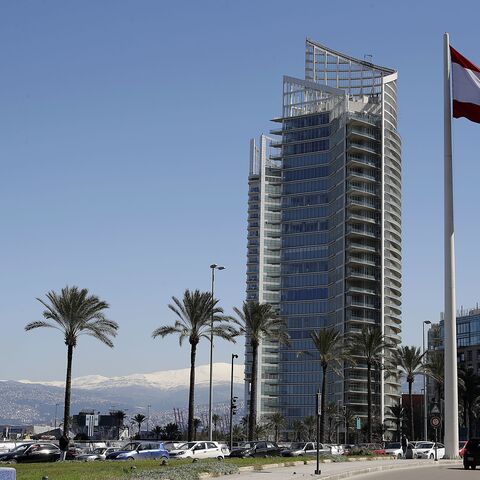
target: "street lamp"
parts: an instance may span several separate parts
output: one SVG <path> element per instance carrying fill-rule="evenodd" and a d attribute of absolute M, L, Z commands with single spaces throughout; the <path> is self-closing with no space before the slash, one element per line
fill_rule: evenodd
<path fill-rule="evenodd" d="M 234 370 L 234 359 L 239 357 L 237 354 L 232 354 L 231 363 L 231 370 L 230 401 L 231 399 L 230 408 L 230 423 L 229 427 L 230 441 L 230 451 L 232 451 L 233 445 L 233 415 L 236 414 L 236 397 L 232 394 L 234 393 L 233 388 L 234 382 L 233 384 Z M 235 397 L 235 402 L 234 400 Z"/>
<path fill-rule="evenodd" d="M 424 387 L 424 440 L 427 441 L 428 432 L 427 419 L 427 385 L 425 365 L 426 358 L 425 353 L 426 353 L 425 338 L 425 325 L 431 325 L 431 321 L 425 320 L 422 325 L 423 343 L 423 353 Z"/>
<path fill-rule="evenodd" d="M 208 435 L 209 441 L 212 441 L 212 408 L 213 386 L 213 338 L 214 316 L 214 304 L 213 306 L 214 298 L 215 270 L 224 270 L 226 267 L 215 264 L 210 265 L 211 273 L 211 296 L 212 300 L 211 319 L 210 344 L 210 362 L 209 385 L 209 398 L 208 421 Z"/>
<path fill-rule="evenodd" d="M 149 425 L 150 411 L 151 405 L 149 405 L 151 404 L 147 405 L 147 437 L 149 434 Z"/>
<path fill-rule="evenodd" d="M 56 403 L 55 406 L 55 414 L 54 423 L 55 427 L 54 427 L 56 430 L 57 426 L 57 409 L 60 404 L 58 403 Z"/>

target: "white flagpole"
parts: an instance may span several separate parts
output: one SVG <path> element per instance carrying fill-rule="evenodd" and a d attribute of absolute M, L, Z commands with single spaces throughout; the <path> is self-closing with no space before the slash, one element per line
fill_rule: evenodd
<path fill-rule="evenodd" d="M 451 125 L 452 113 L 451 90 L 451 70 L 449 40 L 449 34 L 445 32 L 444 37 L 444 229 L 445 268 L 444 301 L 444 335 L 445 373 L 444 388 L 445 404 L 444 413 L 445 435 L 445 458 L 459 458 L 458 410 L 457 358 L 456 321 L 455 272 L 454 227 L 453 192 L 452 153 L 452 140 Z"/>

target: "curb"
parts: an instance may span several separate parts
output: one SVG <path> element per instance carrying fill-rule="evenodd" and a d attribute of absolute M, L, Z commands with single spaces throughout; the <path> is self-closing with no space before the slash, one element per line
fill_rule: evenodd
<path fill-rule="evenodd" d="M 405 470 L 422 468 L 435 467 L 439 467 L 445 465 L 450 465 L 459 464 L 459 462 L 455 460 L 447 460 L 440 462 L 430 462 L 424 465 L 410 465 L 402 467 L 401 465 L 386 465 L 369 467 L 357 470 L 339 473 L 327 474 L 321 476 L 322 480 L 340 480 L 356 476 L 385 471 L 394 470 L 392 469 L 401 470 Z"/>
<path fill-rule="evenodd" d="M 356 470 L 352 470 L 344 472 L 328 474 L 321 474 L 322 480 L 340 480 L 366 474 L 392 470 L 395 469 L 406 470 L 419 468 L 436 467 L 447 465 L 461 464 L 458 460 L 449 460 L 433 461 L 425 460 L 426 464 L 407 465 L 402 467 L 401 463 L 393 465 L 382 465 L 367 467 Z M 307 461 L 297 461 L 267 464 L 262 464 L 251 466 L 238 467 L 238 473 L 256 471 L 268 470 L 278 468 L 285 468 L 298 466 L 311 465 L 315 464 L 317 460 L 309 460 Z M 345 462 L 337 462 L 344 463 L 362 461 L 373 461 L 392 460 L 392 458 L 384 457 L 375 457 L 371 458 L 364 457 L 352 458 Z M 206 473 L 199 473 L 199 479 L 207 479 L 219 476 L 218 474 Z M 320 463 L 334 463 L 329 458 Z M 317 476 L 312 473 L 312 478 Z"/>

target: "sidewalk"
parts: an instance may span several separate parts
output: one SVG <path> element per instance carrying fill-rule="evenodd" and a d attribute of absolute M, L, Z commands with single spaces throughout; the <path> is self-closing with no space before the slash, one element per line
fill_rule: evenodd
<path fill-rule="evenodd" d="M 428 460 L 370 460 L 350 462 L 326 463 L 320 463 L 321 475 L 319 476 L 314 475 L 314 471 L 316 467 L 315 461 L 310 461 L 308 465 L 303 464 L 289 467 L 264 466 L 262 470 L 250 471 L 245 471 L 232 475 L 228 475 L 228 480 L 297 480 L 309 478 L 310 479 L 315 478 L 333 480 L 338 480 L 368 473 L 379 471 L 418 468 L 446 465 L 459 463 L 459 461 L 444 460 L 436 462 Z"/>

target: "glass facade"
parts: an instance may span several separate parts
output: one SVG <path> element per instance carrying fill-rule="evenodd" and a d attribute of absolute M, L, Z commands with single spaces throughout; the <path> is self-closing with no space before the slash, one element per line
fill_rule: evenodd
<path fill-rule="evenodd" d="M 399 342 L 401 306 L 401 172 L 400 140 L 396 130 L 396 71 L 354 59 L 307 40 L 305 80 L 284 76 L 282 114 L 269 140 L 270 154 L 263 163 L 274 162 L 275 176 L 260 167 L 249 178 L 249 275 L 257 273 L 263 278 L 268 278 L 263 271 L 267 266 L 261 250 L 275 263 L 275 283 L 267 286 L 275 288 L 275 306 L 286 322 L 291 339 L 290 346 L 279 346 L 265 341 L 265 360 L 259 370 L 259 387 L 272 396 L 259 400 L 258 411 L 260 416 L 279 410 L 292 423 L 314 413 L 316 392 L 321 382 L 320 366 L 310 336 L 311 332 L 327 326 L 334 326 L 343 332 L 355 331 L 365 324 L 378 325 L 391 341 Z M 360 359 L 356 368 L 345 366 L 343 376 L 329 373 L 329 402 L 349 406 L 357 415 L 366 416 L 366 371 Z M 388 406 L 398 402 L 399 386 L 396 380 L 384 378 L 380 372 L 374 372 L 374 402 L 382 421 L 388 417 Z M 275 235 L 268 244 L 267 237 L 251 237 L 254 230 L 250 214 L 257 203 L 253 198 L 259 198 L 260 224 L 267 228 L 267 215 L 275 206 Z M 247 298 L 266 301 L 266 288 L 253 280 L 247 280 Z M 268 198 L 267 187 L 275 185 L 275 202 Z M 256 240 L 257 258 L 251 251 L 250 240 Z M 249 353 L 247 349 L 247 390 L 248 384 Z M 311 356 L 297 354 L 301 351 L 311 351 Z M 275 385 L 269 375 L 274 371 Z"/>

